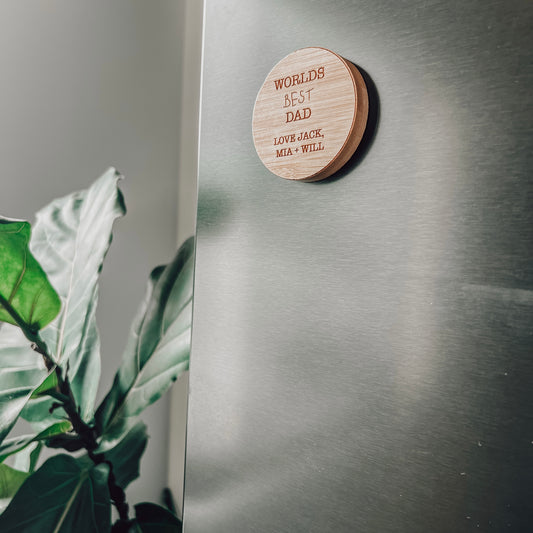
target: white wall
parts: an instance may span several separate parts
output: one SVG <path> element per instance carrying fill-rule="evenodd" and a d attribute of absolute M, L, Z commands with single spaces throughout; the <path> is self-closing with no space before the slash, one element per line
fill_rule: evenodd
<path fill-rule="evenodd" d="M 149 272 L 156 264 L 167 262 L 175 252 L 179 163 L 180 113 L 182 94 L 181 77 L 185 0 L 112 0 L 75 1 L 71 0 L 2 0 L 0 6 L 0 215 L 32 220 L 34 212 L 54 198 L 87 186 L 110 165 L 115 166 L 127 177 L 122 186 L 128 209 L 128 215 L 116 224 L 114 240 L 102 272 L 98 316 L 102 342 L 103 370 L 100 398 L 108 390 L 120 360 L 130 322 L 142 297 Z M 157 501 L 169 475 L 167 460 L 169 395 L 146 412 L 145 418 L 151 438 L 142 463 L 141 478 L 130 486 L 127 497 L 131 504 L 142 500 Z"/>

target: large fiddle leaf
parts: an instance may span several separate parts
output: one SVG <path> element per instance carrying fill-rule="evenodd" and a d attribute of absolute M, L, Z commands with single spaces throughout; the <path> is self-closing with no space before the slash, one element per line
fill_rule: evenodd
<path fill-rule="evenodd" d="M 40 469 L 26 479 L 7 508 L 0 517 L 0 532 L 5 533 L 41 533 L 45 532 L 64 533 L 101 533 L 110 531 L 110 497 L 107 482 L 109 468 L 107 464 L 84 466 L 70 456 L 58 455 L 47 460 Z"/>
<path fill-rule="evenodd" d="M 118 438 L 131 427 L 131 418 L 158 399 L 178 376 L 187 370 L 189 361 L 192 306 L 194 239 L 191 237 L 183 244 L 172 262 L 163 267 L 158 267 L 152 272 L 146 297 L 137 314 L 121 365 L 116 375 L 112 388 L 99 407 L 95 416 L 97 426 L 106 439 L 112 441 Z"/>
<path fill-rule="evenodd" d="M 29 400 L 35 389 L 47 378 L 48 372 L 41 356 L 30 348 L 29 343 L 18 327 L 5 323 L 0 326 L 0 444 L 2 442 L 15 423 L 22 410 Z"/>
<path fill-rule="evenodd" d="M 112 238 L 112 227 L 115 219 L 125 213 L 124 201 L 117 183 L 121 177 L 115 169 L 111 168 L 87 189 L 56 200 L 37 213 L 30 248 L 42 266 L 61 298 L 63 305 L 59 315 L 42 334 L 52 356 L 59 366 L 65 370 L 68 362 L 68 377 L 77 403 L 80 407 L 82 418 L 88 421 L 93 417 L 93 408 L 100 375 L 100 345 L 95 318 L 99 274 Z M 33 400 L 22 415 L 30 421 L 55 420 L 48 413 L 50 399 Z"/>
<path fill-rule="evenodd" d="M 49 281 L 44 271 L 29 249 L 31 227 L 28 222 L 0 218 L 0 320 L 22 327 L 27 332 L 37 332 L 53 320 L 59 312 L 61 305 L 59 297 Z"/>
<path fill-rule="evenodd" d="M 30 342 L 39 342 L 38 331 L 52 321 L 60 311 L 61 302 L 44 271 L 29 249 L 31 230 L 29 222 L 15 221 L 0 218 L 0 320 L 4 322 L 0 326 L 0 444 L 11 429 L 33 392 L 45 379 L 48 373 L 41 356 L 30 348 Z"/>

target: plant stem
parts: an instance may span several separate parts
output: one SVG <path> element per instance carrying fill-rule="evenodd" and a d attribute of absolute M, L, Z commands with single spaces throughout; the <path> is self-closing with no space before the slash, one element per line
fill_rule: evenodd
<path fill-rule="evenodd" d="M 79 414 L 79 410 L 76 405 L 75 399 L 67 375 L 63 378 L 61 374 L 61 369 L 56 366 L 55 371 L 57 379 L 57 391 L 69 399 L 62 403 L 62 406 L 66 413 L 70 421 L 75 432 L 80 438 L 83 444 L 83 446 L 88 452 L 91 458 L 92 452 L 96 449 L 98 445 L 94 428 L 85 423 Z"/>
<path fill-rule="evenodd" d="M 57 387 L 57 391 L 69 398 L 62 405 L 72 425 L 74 431 L 79 437 L 91 460 L 97 465 L 105 462 L 109 466 L 108 483 L 108 487 L 111 499 L 117 510 L 121 521 L 129 522 L 129 507 L 126 501 L 124 490 L 116 483 L 116 479 L 114 475 L 112 462 L 106 460 L 103 453 L 97 454 L 94 453 L 98 446 L 96 429 L 85 423 L 81 417 L 68 379 L 68 374 L 63 379 L 60 368 L 56 366 L 55 370 L 58 382 Z"/>

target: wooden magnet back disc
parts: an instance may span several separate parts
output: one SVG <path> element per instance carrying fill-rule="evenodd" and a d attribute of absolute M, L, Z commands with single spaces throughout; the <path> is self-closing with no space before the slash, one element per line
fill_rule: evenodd
<path fill-rule="evenodd" d="M 270 171 L 282 178 L 301 181 L 316 181 L 329 177 L 343 166 L 352 156 L 360 142 L 366 126 L 368 114 L 368 94 L 363 78 L 355 66 L 338 55 L 326 49 L 312 47 L 298 50 L 285 57 L 269 73 L 258 94 L 253 113 L 253 137 L 256 150 L 261 160 Z"/>

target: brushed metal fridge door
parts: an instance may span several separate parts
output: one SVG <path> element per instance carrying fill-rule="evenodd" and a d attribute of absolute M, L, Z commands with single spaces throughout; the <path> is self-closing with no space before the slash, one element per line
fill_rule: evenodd
<path fill-rule="evenodd" d="M 198 229 L 184 514 L 185 533 L 432 532 L 531 531 L 533 482 L 533 212 L 532 99 L 533 3 L 527 0 L 404 0 L 317 1 L 304 0 L 207 0 L 200 157 Z M 291 51 L 308 46 L 325 46 L 363 69 L 371 94 L 371 131 L 351 162 L 331 179 L 317 183 L 295 183 L 275 177 L 261 163 L 254 150 L 250 124 L 256 95 L 271 67 Z"/>

